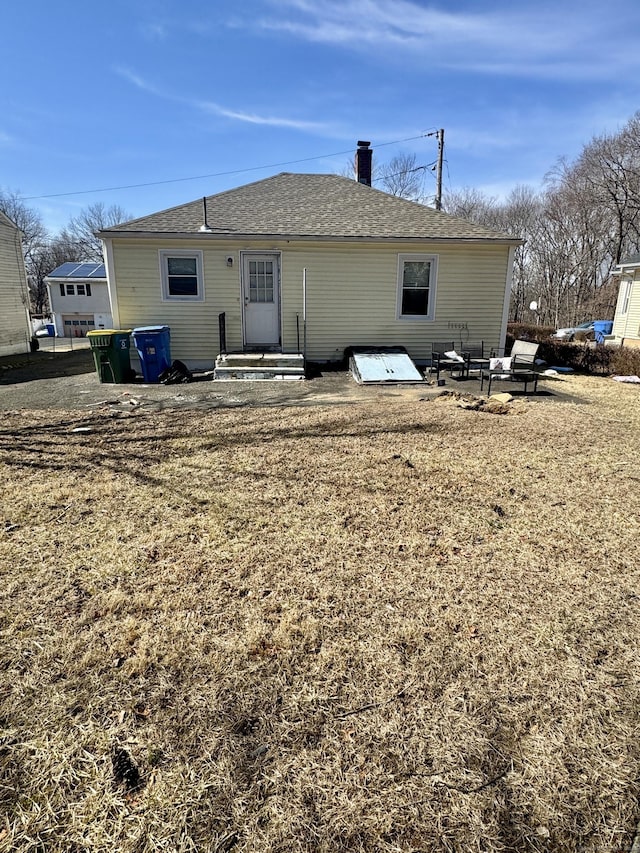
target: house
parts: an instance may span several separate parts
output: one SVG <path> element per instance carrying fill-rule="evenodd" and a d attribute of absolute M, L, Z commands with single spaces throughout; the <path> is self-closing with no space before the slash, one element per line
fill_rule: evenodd
<path fill-rule="evenodd" d="M 504 346 L 514 250 L 521 241 L 427 207 L 386 194 L 365 183 L 330 174 L 281 174 L 106 229 L 101 231 L 115 327 L 169 325 L 172 355 L 195 369 L 211 367 L 220 351 L 302 353 L 312 362 L 342 361 L 346 348 L 354 346 L 403 346 L 418 363 L 430 358 L 432 340 L 483 341 L 489 347 Z"/>
<path fill-rule="evenodd" d="M 614 270 L 613 275 L 620 278 L 620 282 L 612 332 L 613 342 L 622 345 L 630 347 L 640 347 L 640 255 L 634 255 L 621 262 Z"/>
<path fill-rule="evenodd" d="M 29 316 L 29 295 L 22 248 L 22 232 L 5 214 L 0 211 L 0 356 L 29 352 L 32 334 Z"/>
<path fill-rule="evenodd" d="M 89 262 L 66 262 L 55 269 L 45 277 L 50 307 L 57 337 L 84 337 L 88 331 L 100 328 L 110 328 L 113 324 L 107 281 L 104 264 Z"/>

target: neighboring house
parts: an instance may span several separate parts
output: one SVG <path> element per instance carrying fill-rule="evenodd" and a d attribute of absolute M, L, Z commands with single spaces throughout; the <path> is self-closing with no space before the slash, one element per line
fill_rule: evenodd
<path fill-rule="evenodd" d="M 640 255 L 634 255 L 623 261 L 614 269 L 614 276 L 620 277 L 620 283 L 612 333 L 615 343 L 631 347 L 640 347 Z"/>
<path fill-rule="evenodd" d="M 91 262 L 66 262 L 54 270 L 45 277 L 48 293 L 50 308 L 57 336 L 70 337 L 84 337 L 88 331 L 101 328 L 109 328 L 113 325 L 111 308 L 104 264 L 98 264 Z"/>
<path fill-rule="evenodd" d="M 32 334 L 29 316 L 29 295 L 22 248 L 22 232 L 4 213 L 0 212 L 0 356 L 29 352 Z"/>
<path fill-rule="evenodd" d="M 169 325 L 172 355 L 195 368 L 211 367 L 220 350 L 219 315 L 224 315 L 227 352 L 303 352 L 306 331 L 306 357 L 312 361 L 340 361 L 348 347 L 403 345 L 417 362 L 429 359 L 432 341 L 458 340 L 483 341 L 490 348 L 504 345 L 514 249 L 521 241 L 413 202 L 394 197 L 353 180 L 329 174 L 282 174 L 101 231 L 115 327 Z"/>

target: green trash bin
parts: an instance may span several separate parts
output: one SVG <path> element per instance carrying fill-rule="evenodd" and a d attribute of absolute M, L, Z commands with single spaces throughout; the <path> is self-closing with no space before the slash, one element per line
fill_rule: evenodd
<path fill-rule="evenodd" d="M 129 347 L 131 330 L 95 330 L 87 333 L 87 337 L 90 341 L 96 372 L 101 383 L 123 384 L 131 381 L 135 375 L 131 367 Z"/>

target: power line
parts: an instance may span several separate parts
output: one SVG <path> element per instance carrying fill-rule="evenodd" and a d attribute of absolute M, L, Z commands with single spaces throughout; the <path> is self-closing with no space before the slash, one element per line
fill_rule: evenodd
<path fill-rule="evenodd" d="M 77 191 L 71 191 L 22 197 L 23 201 L 81 195 L 163 185 L 167 184 L 227 176 L 268 169 L 278 168 L 284 166 L 324 159 L 352 153 L 353 148 L 342 151 L 293 160 L 270 164 L 195 176 L 116 186 Z M 425 132 L 418 135 L 395 141 L 378 144 L 376 148 L 385 147 L 427 137 L 431 134 Z"/>

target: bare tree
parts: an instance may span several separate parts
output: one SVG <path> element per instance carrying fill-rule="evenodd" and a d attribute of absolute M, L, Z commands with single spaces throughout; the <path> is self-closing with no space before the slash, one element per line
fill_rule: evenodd
<path fill-rule="evenodd" d="M 38 250 L 47 242 L 48 234 L 41 217 L 38 211 L 26 205 L 16 191 L 0 190 L 0 208 L 14 223 L 22 232 L 23 250 L 27 267 L 30 261 Z"/>
<path fill-rule="evenodd" d="M 36 313 L 44 313 L 48 310 L 47 291 L 44 279 L 54 268 L 67 261 L 93 260 L 98 263 L 103 261 L 101 244 L 94 232 L 132 217 L 118 205 L 107 207 L 101 203 L 92 204 L 70 220 L 68 225 L 56 236 L 52 237 L 47 230 L 38 211 L 26 205 L 16 191 L 0 190 L 0 209 L 21 229 L 23 236 L 23 249 L 32 309 Z"/>
<path fill-rule="evenodd" d="M 55 268 L 68 261 L 78 261 L 82 259 L 74 252 L 74 246 L 69 246 L 66 241 L 59 238 L 54 238 L 38 249 L 30 263 L 28 273 L 32 307 L 35 314 L 46 313 L 49 309 L 45 279 Z"/>
<path fill-rule="evenodd" d="M 553 248 L 554 257 L 548 259 L 547 278 L 554 281 L 554 293 L 550 294 L 551 304 L 555 304 L 554 316 L 555 322 L 572 323 L 593 316 L 600 306 L 612 305 L 610 279 L 612 270 L 626 255 L 638 253 L 640 246 L 640 113 L 636 113 L 618 133 L 593 137 L 573 164 L 561 160 L 547 177 L 547 239 Z M 600 299 L 599 290 L 606 288 L 604 297 Z"/>
<path fill-rule="evenodd" d="M 515 250 L 510 309 L 510 319 L 522 322 L 532 318 L 528 306 L 534 299 L 538 300 L 541 294 L 541 285 L 539 279 L 539 262 L 537 252 L 544 212 L 544 197 L 529 186 L 516 186 L 503 202 L 488 196 L 473 188 L 466 188 L 447 195 L 444 200 L 444 208 L 447 212 L 516 238 L 520 238 L 524 242 Z M 535 314 L 536 320 L 542 319 L 540 314 Z"/>
<path fill-rule="evenodd" d="M 420 202 L 424 201 L 424 177 L 427 166 L 417 165 L 417 159 L 415 154 L 402 153 L 395 156 L 389 161 L 378 168 L 377 180 L 385 191 L 394 196 Z"/>
<path fill-rule="evenodd" d="M 500 206 L 498 219 L 493 223 L 498 229 L 524 241 L 515 251 L 510 307 L 510 317 L 513 321 L 520 322 L 535 319 L 537 323 L 544 320 L 539 304 L 534 316 L 530 312 L 529 305 L 534 301 L 540 304 L 540 291 L 538 279 L 538 267 L 537 248 L 539 244 L 544 213 L 544 196 L 530 187 L 521 185 L 514 188 Z"/>
<path fill-rule="evenodd" d="M 30 296 L 31 308 L 35 313 L 44 313 L 47 309 L 47 296 L 43 278 L 39 273 L 40 258 L 47 249 L 49 241 L 49 236 L 39 212 L 25 204 L 18 193 L 14 191 L 0 191 L 0 208 L 18 227 L 22 233 L 22 244 Z"/>
<path fill-rule="evenodd" d="M 386 163 L 378 164 L 374 161 L 372 168 L 372 185 L 379 187 L 389 194 L 409 200 L 424 202 L 424 175 L 428 167 L 417 165 L 416 155 L 404 153 L 396 156 Z M 341 176 L 357 180 L 354 160 L 349 160 L 340 172 Z"/>
<path fill-rule="evenodd" d="M 60 234 L 60 238 L 70 246 L 75 246 L 74 253 L 79 260 L 93 261 L 99 263 L 103 261 L 101 241 L 95 236 L 95 232 L 120 223 L 132 218 L 131 214 L 118 205 L 106 206 L 101 202 L 97 202 L 84 209 L 76 216 L 71 218 Z"/>
<path fill-rule="evenodd" d="M 446 193 L 443 199 L 443 210 L 452 215 L 489 227 L 493 227 L 493 223 L 498 217 L 497 209 L 498 204 L 495 198 L 484 195 L 481 191 L 471 187 L 465 187 L 460 190 Z"/>

